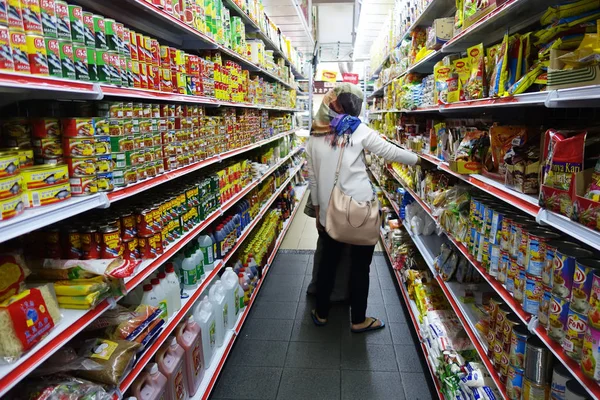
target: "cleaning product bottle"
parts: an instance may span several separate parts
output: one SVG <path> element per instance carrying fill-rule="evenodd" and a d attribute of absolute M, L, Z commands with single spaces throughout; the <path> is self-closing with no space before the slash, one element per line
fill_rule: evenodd
<path fill-rule="evenodd" d="M 204 257 L 198 243 L 194 242 L 193 246 L 195 250 L 194 254 L 195 264 L 196 262 L 197 280 L 198 284 L 200 284 L 205 277 L 204 264 Z"/>
<path fill-rule="evenodd" d="M 224 246 L 224 232 L 222 226 L 223 225 L 218 225 L 215 230 L 214 234 L 216 243 L 216 256 L 218 259 L 222 259 L 226 253 Z"/>
<path fill-rule="evenodd" d="M 246 306 L 249 302 L 251 295 L 251 288 L 248 282 L 248 280 L 247 276 L 242 269 L 238 275 L 239 281 L 239 283 L 243 291 L 243 306 Z M 239 304 L 242 304 L 241 300 Z"/>
<path fill-rule="evenodd" d="M 183 281 L 185 289 L 193 289 L 197 287 L 196 268 L 196 264 L 194 264 L 194 260 L 192 257 L 191 249 L 189 247 L 185 249 L 185 257 L 182 266 L 184 281 Z"/>
<path fill-rule="evenodd" d="M 177 312 L 181 307 L 181 287 L 180 282 L 174 271 L 174 267 L 172 263 L 168 263 L 165 265 L 166 279 L 166 285 L 169 293 L 168 298 L 168 305 L 172 306 L 173 313 Z"/>
<path fill-rule="evenodd" d="M 167 378 L 160 372 L 157 363 L 150 363 L 147 367 L 147 371 L 142 372 L 137 378 L 132 385 L 132 392 L 137 400 L 160 400 L 164 398 L 167 384 Z"/>
<path fill-rule="evenodd" d="M 240 311 L 240 298 L 243 299 L 243 291 L 239 284 L 238 276 L 234 272 L 231 267 L 227 267 L 221 278 L 221 280 L 225 289 L 227 308 L 228 306 L 227 321 L 227 329 L 233 329 Z"/>
<path fill-rule="evenodd" d="M 151 282 L 153 286 L 153 290 L 158 300 L 158 306 L 163 312 L 160 317 L 167 320 L 169 316 L 168 311 L 167 300 L 166 295 L 161 287 L 159 278 L 153 278 Z"/>
<path fill-rule="evenodd" d="M 172 301 L 173 301 L 172 297 L 172 292 L 171 288 L 167 282 L 166 277 L 166 272 L 158 272 L 157 276 L 159 280 L 161 289 L 165 295 L 165 299 L 167 307 L 168 316 L 170 317 L 176 312 L 175 305 Z"/>
<path fill-rule="evenodd" d="M 213 284 L 209 291 L 209 299 L 213 307 L 213 311 L 215 316 L 216 326 L 215 334 L 216 342 L 216 346 L 219 347 L 223 345 L 226 326 L 225 325 L 226 312 L 225 306 L 226 308 L 224 289 L 221 281 L 219 280 Z"/>
<path fill-rule="evenodd" d="M 202 344 L 205 363 L 205 368 L 208 368 L 211 362 L 216 343 L 216 323 L 212 305 L 207 296 L 206 296 L 197 304 L 195 312 L 194 310 L 195 319 L 200 326 L 202 333 Z"/>
<path fill-rule="evenodd" d="M 177 342 L 176 337 L 170 337 L 157 352 L 156 359 L 160 372 L 167 378 L 166 393 L 166 400 L 184 400 L 188 399 L 188 393 L 184 370 L 184 350 Z"/>
<path fill-rule="evenodd" d="M 143 286 L 143 294 L 140 303 L 141 304 L 157 307 L 159 306 L 159 300 L 155 293 L 153 289 L 153 285 L 151 284 L 147 284 Z"/>
<path fill-rule="evenodd" d="M 201 331 L 201 327 L 195 322 L 193 314 L 186 321 L 181 323 L 177 329 L 176 336 L 178 344 L 185 350 L 184 369 L 188 386 L 189 397 L 193 397 L 199 387 L 204 375 L 204 358 L 202 346 Z"/>
<path fill-rule="evenodd" d="M 202 251 L 204 258 L 204 268 L 205 274 L 213 270 L 214 266 L 213 246 L 213 242 L 208 235 L 204 234 L 204 235 L 199 236 L 198 241 L 197 241 Z"/>
<path fill-rule="evenodd" d="M 248 253 L 247 261 L 248 265 L 253 272 L 253 273 L 257 275 L 260 280 L 261 276 L 261 269 L 257 263 L 256 262 L 252 253 Z"/>
<path fill-rule="evenodd" d="M 213 230 L 208 230 L 208 235 L 213 244 L 212 247 L 213 267 L 214 267 L 216 259 L 218 258 L 217 255 L 217 245 L 214 234 L 212 231 Z"/>

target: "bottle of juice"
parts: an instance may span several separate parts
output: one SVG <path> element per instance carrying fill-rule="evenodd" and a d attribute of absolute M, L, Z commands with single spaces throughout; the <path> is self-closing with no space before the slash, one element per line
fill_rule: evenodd
<path fill-rule="evenodd" d="M 216 343 L 216 323 L 212 305 L 207 296 L 203 296 L 205 297 L 198 303 L 194 312 L 195 319 L 200 326 L 202 333 L 202 345 L 205 363 L 205 368 L 208 368 L 211 362 Z"/>
<path fill-rule="evenodd" d="M 222 283 L 219 279 L 210 289 L 209 294 L 209 299 L 213 306 L 216 324 L 216 346 L 219 347 L 223 345 L 226 327 L 227 309 L 227 304 L 225 301 L 225 291 Z"/>
<path fill-rule="evenodd" d="M 132 392 L 137 400 L 159 400 L 164 399 L 167 382 L 167 378 L 160 372 L 157 364 L 155 363 L 148 364 L 147 372 L 142 372 L 134 382 L 132 385 Z"/>
<path fill-rule="evenodd" d="M 195 321 L 192 314 L 187 321 L 183 322 L 178 326 L 176 334 L 177 342 L 185 350 L 184 369 L 188 386 L 189 397 L 193 397 L 201 383 L 204 376 L 204 357 L 202 347 L 201 328 Z"/>
<path fill-rule="evenodd" d="M 184 370 L 184 350 L 177 342 L 176 337 L 170 337 L 164 345 L 157 351 L 156 360 L 160 371 L 167 379 L 166 392 L 166 400 L 184 400 L 188 399 L 188 393 Z"/>

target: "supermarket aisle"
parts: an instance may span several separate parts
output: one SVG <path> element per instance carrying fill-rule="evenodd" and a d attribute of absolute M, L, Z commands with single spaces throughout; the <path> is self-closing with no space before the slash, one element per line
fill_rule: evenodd
<path fill-rule="evenodd" d="M 313 260 L 313 251 L 291 250 L 280 250 L 228 360 L 212 395 L 211 399 L 309 399 L 313 400 L 362 399 L 431 399 L 435 390 L 432 386 L 430 375 L 419 351 L 416 337 L 409 325 L 409 317 L 400 297 L 385 257 L 377 252 L 371 267 L 371 282 L 368 314 L 383 318 L 387 324 L 387 329 L 364 335 L 350 333 L 349 307 L 340 305 L 333 306 L 328 326 L 319 328 L 312 323 L 309 313 L 313 305 L 312 298 L 306 296 Z"/>

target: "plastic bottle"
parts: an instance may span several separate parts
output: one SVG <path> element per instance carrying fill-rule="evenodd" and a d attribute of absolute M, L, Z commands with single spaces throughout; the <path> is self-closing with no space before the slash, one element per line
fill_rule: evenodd
<path fill-rule="evenodd" d="M 166 392 L 166 400 L 184 400 L 188 398 L 188 393 L 184 370 L 184 350 L 177 342 L 176 337 L 170 337 L 167 341 L 158 351 L 156 356 L 156 360 L 160 371 L 167 379 Z"/>
<path fill-rule="evenodd" d="M 165 267 L 166 277 L 165 282 L 167 287 L 168 293 L 168 305 L 173 309 L 172 313 L 174 313 L 181 309 L 181 287 L 180 282 L 174 271 L 174 267 L 172 263 L 167 263 Z"/>
<path fill-rule="evenodd" d="M 182 264 L 182 268 L 184 280 L 184 289 L 193 289 L 197 287 L 196 264 L 194 264 L 194 260 L 191 255 L 191 248 L 186 248 L 185 252 L 185 256 L 184 260 Z"/>
<path fill-rule="evenodd" d="M 260 273 L 260 268 L 258 264 L 256 262 L 252 253 L 249 253 L 247 258 L 247 262 L 249 267 L 255 275 L 256 274 L 260 279 L 261 274 Z"/>
<path fill-rule="evenodd" d="M 248 303 L 250 299 L 251 295 L 251 287 L 248 281 L 248 277 L 247 276 L 242 269 L 238 275 L 239 281 L 239 283 L 243 291 L 243 304 L 245 307 Z"/>
<path fill-rule="evenodd" d="M 214 233 L 211 230 L 210 232 L 209 230 L 208 235 L 213 244 L 213 249 L 212 253 L 213 259 L 213 266 L 214 268 L 214 263 L 217 258 L 217 243 L 215 239 Z"/>
<path fill-rule="evenodd" d="M 213 311 L 215 316 L 216 326 L 215 335 L 217 348 L 223 345 L 226 327 L 227 309 L 228 308 L 225 299 L 225 290 L 221 281 L 219 280 L 210 288 L 209 295 L 209 299 L 213 307 Z"/>
<path fill-rule="evenodd" d="M 223 225 L 218 225 L 215 230 L 214 234 L 216 243 L 216 257 L 220 259 L 222 259 L 226 253 L 225 249 L 224 248 L 224 232 L 222 226 Z"/>
<path fill-rule="evenodd" d="M 142 298 L 140 304 L 149 305 L 149 306 L 158 307 L 159 305 L 159 300 L 156 294 L 153 289 L 154 289 L 152 284 L 151 283 L 143 286 L 143 293 Z"/>
<path fill-rule="evenodd" d="M 195 319 L 200 326 L 202 333 L 202 345 L 205 363 L 205 368 L 208 368 L 211 362 L 216 343 L 216 322 L 213 307 L 207 296 L 203 296 L 205 297 L 198 303 L 194 312 Z"/>
<path fill-rule="evenodd" d="M 221 281 L 225 290 L 226 301 L 228 310 L 226 323 L 227 329 L 233 329 L 240 311 L 240 297 L 243 301 L 243 291 L 239 283 L 238 277 L 236 273 L 234 273 L 231 267 L 227 267 L 221 278 Z"/>
<path fill-rule="evenodd" d="M 205 369 L 204 366 L 204 358 L 202 346 L 201 329 L 192 315 L 184 322 L 179 325 L 177 329 L 176 336 L 178 344 L 183 348 L 185 353 L 184 364 L 184 369 L 188 386 L 188 390 L 190 397 L 194 396 L 203 378 Z"/>
<path fill-rule="evenodd" d="M 205 277 L 204 265 L 203 261 L 204 257 L 201 250 L 199 245 L 196 243 L 193 244 L 194 248 L 194 261 L 196 265 L 196 274 L 198 284 L 200 284 Z"/>
<path fill-rule="evenodd" d="M 242 232 L 241 220 L 240 213 L 242 212 L 240 212 L 235 214 L 232 220 L 232 221 L 235 227 L 236 237 L 240 237 Z"/>
<path fill-rule="evenodd" d="M 147 371 L 142 372 L 134 382 L 132 385 L 132 392 L 137 400 L 159 400 L 164 398 L 167 382 L 167 378 L 160 372 L 157 363 L 150 363 L 148 366 Z"/>
<path fill-rule="evenodd" d="M 214 266 L 213 243 L 211 237 L 205 234 L 205 235 L 200 235 L 197 242 L 201 249 L 204 257 L 204 268 L 205 274 L 213 270 Z"/>
<path fill-rule="evenodd" d="M 172 300 L 171 301 L 171 297 L 172 297 L 170 288 L 166 280 L 166 272 L 160 272 L 157 274 L 157 278 L 159 281 L 159 285 L 164 294 L 166 303 L 168 316 L 171 317 L 176 310 L 174 308 L 174 304 L 170 304 Z"/>
<path fill-rule="evenodd" d="M 168 312 L 168 303 L 166 295 L 161 286 L 159 278 L 153 278 L 151 282 L 153 286 L 153 290 L 158 300 L 158 307 L 163 310 L 163 312 L 160 317 L 166 319 L 170 316 Z"/>

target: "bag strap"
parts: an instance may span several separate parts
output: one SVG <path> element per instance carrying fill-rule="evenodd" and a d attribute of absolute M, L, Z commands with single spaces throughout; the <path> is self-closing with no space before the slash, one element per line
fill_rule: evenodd
<path fill-rule="evenodd" d="M 337 184 L 338 180 L 342 162 L 344 150 L 345 150 L 345 146 L 343 147 L 341 147 L 340 155 L 338 161 L 335 175 L 334 182 L 334 188 Z"/>

